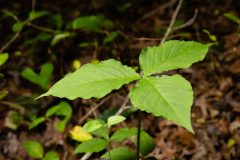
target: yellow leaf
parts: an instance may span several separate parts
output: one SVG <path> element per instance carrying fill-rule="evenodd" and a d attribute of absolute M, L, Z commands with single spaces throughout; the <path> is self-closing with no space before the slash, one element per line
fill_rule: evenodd
<path fill-rule="evenodd" d="M 91 134 L 90 134 L 85 131 L 84 130 L 81 126 L 75 126 L 74 128 L 69 131 L 70 135 L 70 136 L 73 140 L 80 141 L 80 142 L 87 141 L 93 138 Z"/>

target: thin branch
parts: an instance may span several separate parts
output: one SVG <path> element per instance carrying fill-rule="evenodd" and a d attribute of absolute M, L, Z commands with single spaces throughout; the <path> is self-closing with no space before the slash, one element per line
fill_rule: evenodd
<path fill-rule="evenodd" d="M 18 32 L 16 32 L 14 36 L 5 44 L 1 47 L 0 52 L 1 53 L 13 43 L 20 35 L 20 31 Z"/>
<path fill-rule="evenodd" d="M 112 95 L 109 96 L 105 98 L 101 101 L 88 111 L 88 113 L 83 116 L 80 120 L 79 123 L 81 123 L 85 121 L 88 117 L 90 115 L 99 107 L 108 100 L 114 96 Z"/>
<path fill-rule="evenodd" d="M 91 158 L 89 157 L 93 154 L 91 153 L 86 153 L 85 155 L 84 153 L 84 156 L 81 156 L 83 157 L 79 160 L 87 160 L 89 158 Z"/>
<path fill-rule="evenodd" d="M 37 0 L 32 0 L 32 11 L 35 11 L 36 1 Z"/>
<path fill-rule="evenodd" d="M 14 19 L 16 21 L 20 21 L 17 16 L 12 13 L 9 11 L 4 9 L 3 12 L 7 15 Z"/>
<path fill-rule="evenodd" d="M 189 26 L 193 24 L 197 17 L 198 13 L 198 9 L 195 9 L 194 16 L 185 23 L 172 29 L 172 31 L 174 31 L 182 29 Z"/>
<path fill-rule="evenodd" d="M 30 26 L 39 30 L 46 32 L 55 33 L 56 31 L 51 29 L 39 26 L 31 23 L 27 23 L 26 25 Z"/>
<path fill-rule="evenodd" d="M 161 5 L 155 9 L 148 13 L 144 15 L 141 19 L 142 20 L 144 20 L 151 17 L 159 12 L 163 10 L 165 10 L 165 8 L 169 8 L 168 7 L 173 5 L 173 3 L 174 5 L 177 0 L 172 0 L 168 2 L 162 5 Z"/>
<path fill-rule="evenodd" d="M 128 107 L 126 107 L 126 106 L 129 101 L 129 93 L 125 98 L 121 106 L 116 113 L 116 115 L 120 115 L 126 108 L 130 108 Z"/>
<path fill-rule="evenodd" d="M 176 9 L 173 14 L 171 21 L 167 29 L 167 30 L 164 35 L 162 39 L 160 44 L 164 43 L 165 42 L 167 38 L 170 34 L 172 32 L 173 26 L 176 20 L 176 18 L 179 12 L 183 2 L 183 0 L 179 0 L 179 2 Z"/>
<path fill-rule="evenodd" d="M 132 39 L 140 41 L 159 41 L 163 38 L 156 38 L 142 37 L 137 37 L 131 36 Z"/>

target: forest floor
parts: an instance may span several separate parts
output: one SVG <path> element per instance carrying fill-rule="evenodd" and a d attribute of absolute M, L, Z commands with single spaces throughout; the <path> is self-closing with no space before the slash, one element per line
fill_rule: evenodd
<path fill-rule="evenodd" d="M 9 53 L 9 59 L 0 69 L 4 76 L 0 81 L 1 94 L 7 92 L 7 96 L 0 100 L 0 160 L 17 159 L 30 159 L 21 145 L 24 140 L 37 140 L 44 146 L 45 150 L 56 150 L 63 159 L 79 159 L 83 154 L 73 155 L 75 143 L 69 136 L 69 130 L 76 125 L 83 125 L 86 120 L 95 116 L 103 115 L 118 109 L 123 104 L 128 92 L 130 85 L 124 87 L 119 91 L 114 91 L 111 95 L 99 100 L 95 99 L 84 100 L 79 98 L 73 101 L 68 101 L 74 112 L 63 133 L 56 131 L 52 125 L 60 119 L 56 117 L 43 123 L 32 130 L 28 130 L 31 115 L 44 115 L 48 108 L 60 102 L 59 98 L 49 97 L 38 100 L 33 100 L 45 91 L 22 77 L 21 73 L 25 67 L 29 67 L 38 72 L 41 65 L 47 62 L 54 64 L 54 70 L 49 87 L 69 72 L 75 70 L 72 64 L 74 60 L 79 60 L 83 64 L 96 60 L 102 60 L 113 58 L 120 60 L 124 64 L 137 67 L 139 53 L 145 47 L 159 44 L 175 10 L 177 2 L 172 1 L 142 0 L 126 1 L 122 0 L 112 1 L 91 1 L 83 2 L 74 0 L 64 1 L 48 1 L 44 0 L 40 2 L 36 1 L 36 10 L 46 10 L 52 13 L 59 13 L 63 18 L 63 24 L 67 26 L 67 22 L 81 15 L 87 15 L 102 14 L 113 22 L 114 28 L 120 35 L 110 43 L 103 45 L 106 30 L 101 33 L 85 33 L 78 30 L 74 38 L 67 38 L 52 47 L 49 41 L 37 41 L 33 40 L 40 31 L 29 27 L 24 28 L 20 35 L 5 51 Z M 188 69 L 169 72 L 171 74 L 176 72 L 182 75 L 191 82 L 194 92 L 194 104 L 192 108 L 192 122 L 195 134 L 192 134 L 183 128 L 161 118 L 154 117 L 150 114 L 143 113 L 142 127 L 153 137 L 156 143 L 156 149 L 151 153 L 159 160 L 240 160 L 240 154 L 240 26 L 227 18 L 224 14 L 230 12 L 240 17 L 240 3 L 236 0 L 221 0 L 217 1 L 207 0 L 184 1 L 175 25 L 180 25 L 192 18 L 196 9 L 198 10 L 197 16 L 192 24 L 180 30 L 173 31 L 167 39 L 176 39 L 193 40 L 205 43 L 216 43 L 211 48 L 205 60 L 193 65 Z M 30 1 L 21 3 L 17 1 L 4 1 L 0 1 L 0 9 L 10 10 L 18 13 L 20 19 L 24 19 L 33 6 Z M 11 18 L 1 17 L 0 30 L 0 46 L 4 45 L 14 34 L 10 29 L 14 22 Z M 123 126 L 133 127 L 137 126 L 137 114 L 133 113 L 125 122 L 112 128 L 112 132 Z M 37 25 L 41 26 L 52 27 L 47 18 L 43 18 L 36 21 Z M 10 119 L 12 112 L 17 112 L 20 117 L 17 126 Z M 99 104 L 102 103 L 95 111 L 83 120 L 83 116 L 90 112 L 91 108 Z M 79 47 L 79 43 L 92 42 L 97 45 L 85 47 Z M 93 159 L 99 155 L 94 154 L 88 159 Z M 126 105 L 132 105 L 128 101 Z"/>

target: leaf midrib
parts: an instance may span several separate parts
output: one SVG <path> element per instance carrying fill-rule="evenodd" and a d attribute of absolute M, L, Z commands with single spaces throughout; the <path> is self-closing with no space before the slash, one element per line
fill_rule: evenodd
<path fill-rule="evenodd" d="M 158 94 L 162 97 L 163 97 L 164 101 L 171 107 L 168 107 L 172 109 L 171 110 L 175 112 L 177 116 L 181 119 L 182 122 L 184 122 L 182 118 L 174 108 L 167 100 L 159 91 L 157 87 L 155 87 L 155 86 L 148 77 L 142 79 L 146 80 L 154 89 L 155 90 L 156 90 Z"/>

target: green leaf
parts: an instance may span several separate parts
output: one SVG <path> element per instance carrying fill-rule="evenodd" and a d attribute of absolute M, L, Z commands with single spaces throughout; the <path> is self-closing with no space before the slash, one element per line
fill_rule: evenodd
<path fill-rule="evenodd" d="M 114 115 L 116 116 L 112 116 L 108 118 L 108 123 L 107 121 L 108 126 L 110 126 L 121 122 L 125 120 L 126 118 L 122 116 L 118 115 Z"/>
<path fill-rule="evenodd" d="M 103 15 L 92 15 L 90 16 L 85 16 L 79 17 L 74 20 L 73 19 L 72 25 L 73 29 L 81 29 L 88 32 L 99 32 L 102 27 L 104 27 L 108 28 L 112 27 L 112 22 L 110 20 L 106 19 L 105 18 Z"/>
<path fill-rule="evenodd" d="M 147 132 L 143 131 L 141 131 L 140 134 L 140 151 L 143 156 L 145 156 L 152 152 L 153 151 L 155 147 L 155 143 L 153 139 Z M 135 144 L 137 143 L 136 141 Z"/>
<path fill-rule="evenodd" d="M 0 66 L 4 64 L 8 59 L 9 57 L 8 53 L 0 53 Z"/>
<path fill-rule="evenodd" d="M 43 159 L 44 160 L 60 160 L 59 157 L 59 155 L 54 151 L 49 151 L 49 153 L 48 151 Z"/>
<path fill-rule="evenodd" d="M 103 156 L 102 154 L 101 158 L 115 160 L 136 160 L 136 154 L 130 150 L 126 147 L 118 147 L 120 148 L 116 148 L 110 151 L 110 155 L 109 156 L 109 152 L 106 152 Z"/>
<path fill-rule="evenodd" d="M 30 130 L 34 128 L 40 124 L 41 123 L 45 121 L 45 118 L 44 117 L 41 117 L 34 119 L 30 124 L 28 127 L 29 131 Z"/>
<path fill-rule="evenodd" d="M 44 153 L 42 145 L 38 142 L 36 141 L 25 141 L 24 143 L 23 141 L 23 146 L 30 157 L 35 158 L 42 158 Z"/>
<path fill-rule="evenodd" d="M 29 18 L 30 20 L 34 20 L 44 16 L 50 13 L 47 11 L 31 11 L 29 14 Z"/>
<path fill-rule="evenodd" d="M 77 70 L 73 73 L 67 75 L 62 79 L 55 84 L 48 92 L 40 96 L 40 97 L 52 95 L 58 97 L 65 97 L 72 100 L 80 97 L 86 99 L 93 97 L 100 98 L 111 92 L 111 91 L 115 89 L 119 89 L 123 84 L 126 84 L 132 81 L 139 79 L 139 75 L 131 68 L 123 65 L 118 61 L 112 59 L 100 62 L 99 64 L 88 64 L 84 65 Z"/>
<path fill-rule="evenodd" d="M 148 77 L 141 79 L 137 85 L 130 91 L 130 98 L 133 105 L 143 111 L 149 112 L 156 116 L 162 116 L 169 120 L 170 120 L 184 127 L 190 131 L 193 132 L 191 124 L 191 108 L 193 101 L 193 92 L 190 83 L 181 76 L 179 75 L 175 75 L 171 76 L 153 77 Z"/>
<path fill-rule="evenodd" d="M 70 105 L 67 102 L 63 101 L 58 104 L 54 106 L 47 110 L 46 115 L 46 117 L 51 117 L 49 116 L 55 115 L 59 116 L 64 117 L 61 121 L 55 124 L 55 127 L 58 131 L 63 132 L 68 121 L 71 117 L 72 113 L 72 109 Z"/>
<path fill-rule="evenodd" d="M 91 120 L 86 123 L 83 127 L 83 129 L 87 132 L 92 132 L 98 129 L 104 125 L 103 121 L 96 119 L 92 120 Z"/>
<path fill-rule="evenodd" d="M 75 153 L 82 153 L 93 152 L 97 152 L 101 151 L 107 147 L 107 141 L 103 139 L 98 139 L 94 138 L 96 139 L 92 139 L 88 141 L 83 142 L 77 146 L 74 152 Z"/>
<path fill-rule="evenodd" d="M 62 40 L 73 35 L 72 33 L 68 32 L 62 32 L 64 33 L 59 33 L 54 36 L 51 42 L 52 47 L 53 46 L 60 42 Z"/>
<path fill-rule="evenodd" d="M 32 82 L 33 83 L 37 84 L 44 89 L 46 89 L 48 86 L 50 79 L 51 76 L 53 71 L 53 65 L 50 63 L 45 63 L 45 64 L 41 66 L 41 69 L 40 74 L 35 73 L 31 68 L 27 68 L 22 71 L 21 74 L 22 77 Z"/>
<path fill-rule="evenodd" d="M 111 42 L 118 36 L 118 32 L 114 31 L 116 32 L 112 32 L 105 38 L 104 39 L 103 44 L 106 44 Z"/>
<path fill-rule="evenodd" d="M 230 20 L 238 24 L 240 24 L 240 18 L 234 15 L 233 13 L 229 12 L 228 13 L 224 13 L 224 16 L 228 18 Z"/>
<path fill-rule="evenodd" d="M 118 130 L 111 136 L 110 140 L 112 140 L 120 142 L 124 140 L 133 136 L 137 135 L 137 128 L 122 128 Z"/>
<path fill-rule="evenodd" d="M 192 63 L 203 60 L 207 52 L 210 45 L 207 45 L 192 41 L 184 41 L 172 40 L 166 42 L 160 46 L 156 46 L 144 48 L 141 53 L 140 56 L 140 65 L 144 75 L 148 76 L 157 73 L 162 73 L 160 72 L 181 68 L 188 68 Z"/>
<path fill-rule="evenodd" d="M 22 22 L 18 22 L 14 23 L 14 25 L 12 27 L 12 31 L 15 32 L 19 32 L 23 29 L 24 25 L 24 23 Z"/>
<path fill-rule="evenodd" d="M 107 126 L 103 126 L 99 128 L 98 129 L 93 131 L 92 134 L 96 135 L 97 136 L 101 137 L 105 139 L 108 135 L 107 135 L 109 128 Z"/>

